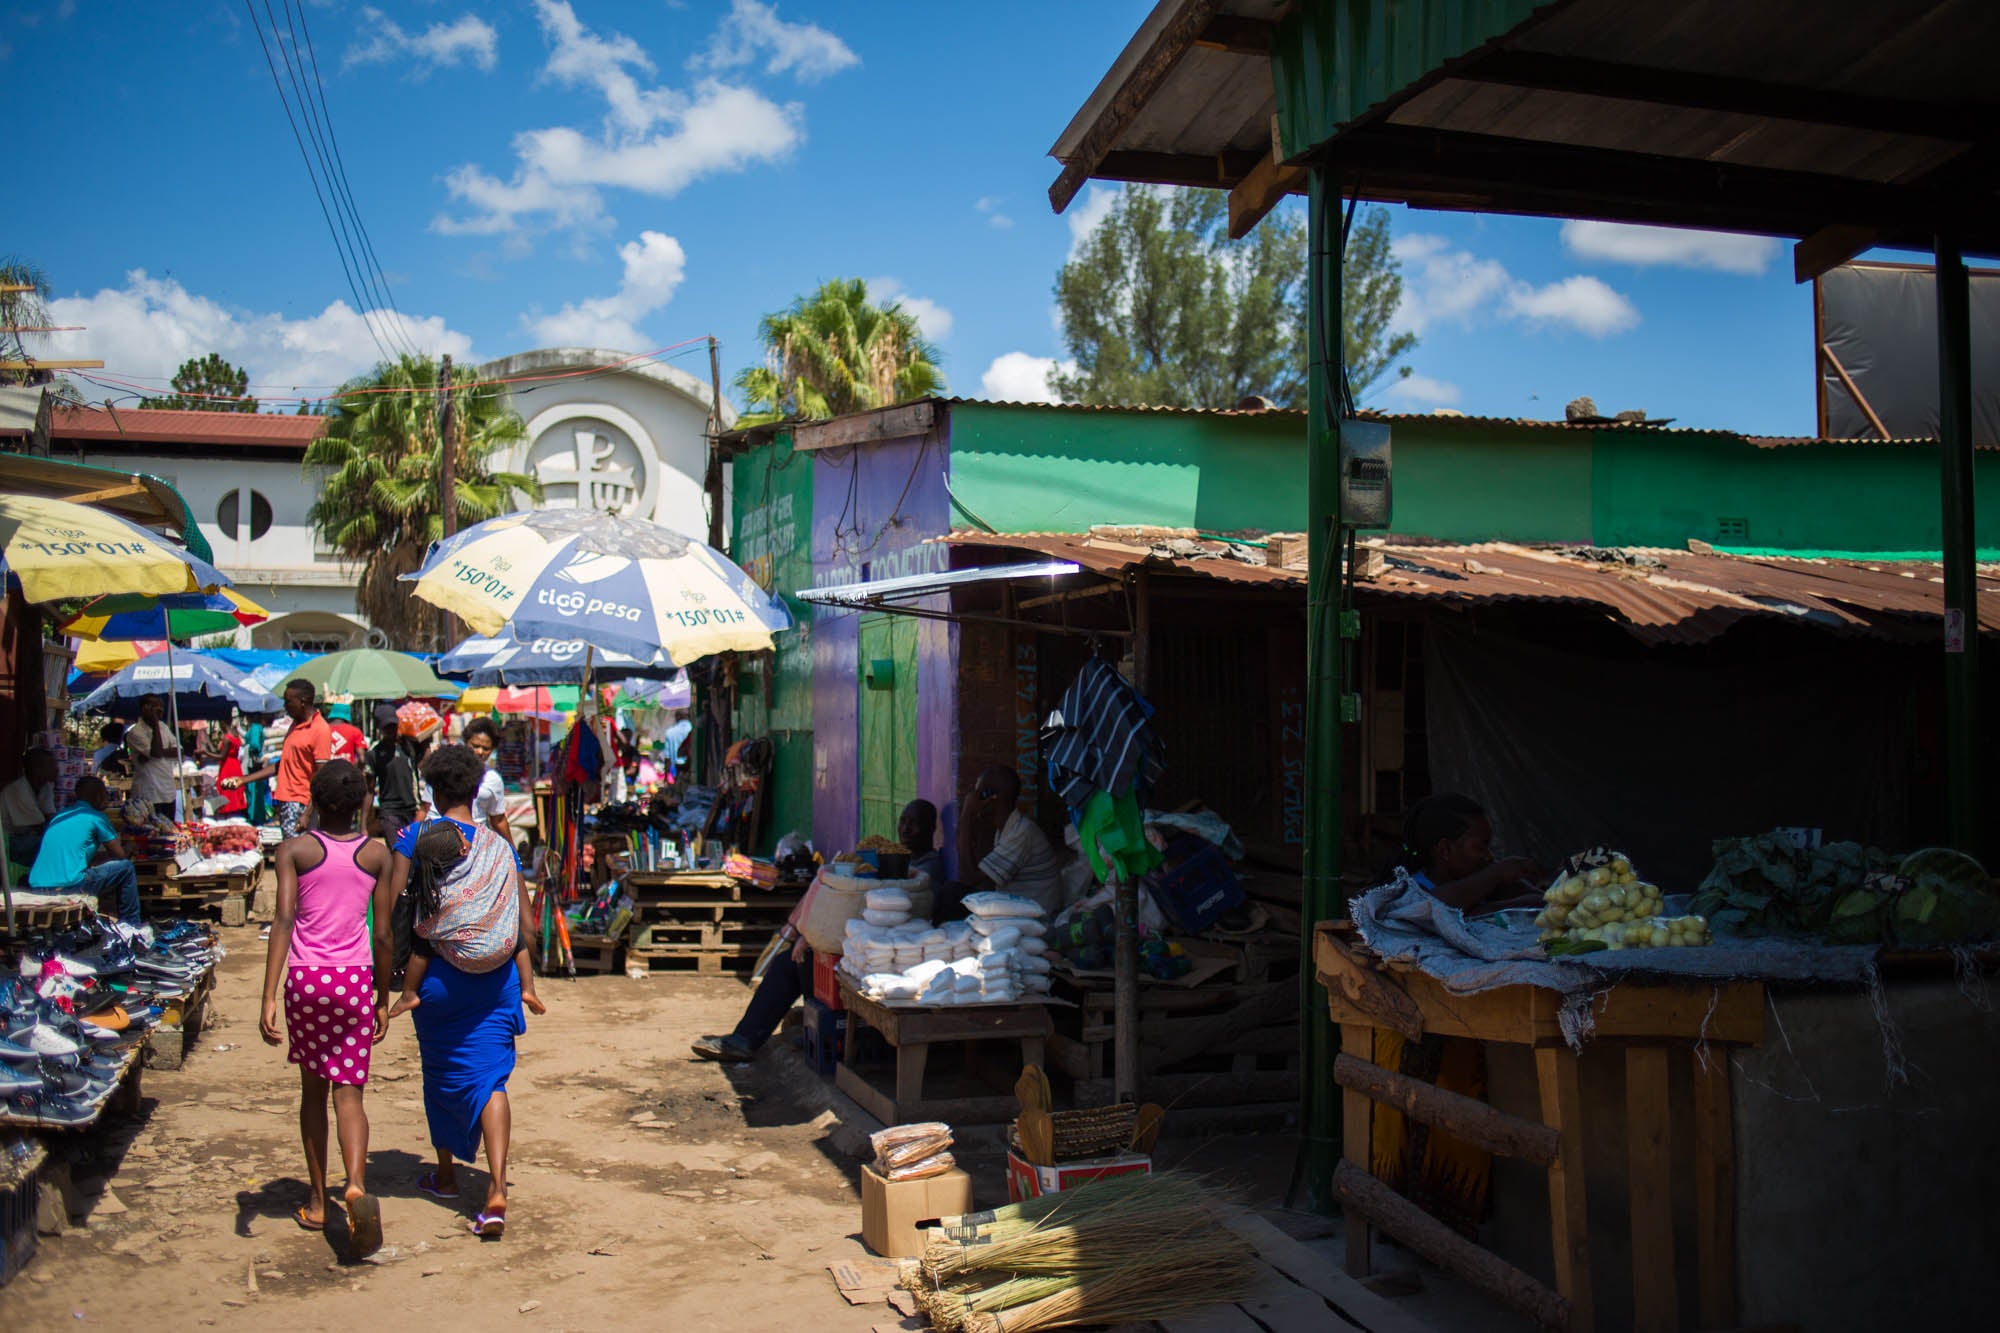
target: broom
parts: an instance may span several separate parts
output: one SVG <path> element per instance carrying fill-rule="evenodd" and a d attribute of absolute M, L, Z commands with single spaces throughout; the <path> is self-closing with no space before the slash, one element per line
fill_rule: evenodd
<path fill-rule="evenodd" d="M 1099 1271 L 1064 1289 L 1015 1307 L 967 1314 L 959 1333 L 1031 1333 L 1035 1330 L 1083 1324 L 1108 1324 L 1131 1320 L 1162 1319 L 1245 1297 L 1255 1284 L 1255 1264 L 1249 1245 L 1233 1233 L 1219 1228 L 1205 1236 L 1200 1245 L 1181 1252 L 1156 1248 L 1153 1237 L 1131 1236 L 1115 1268 Z"/>
<path fill-rule="evenodd" d="M 921 1272 L 934 1286 L 967 1271 L 1050 1272 L 1075 1261 L 1078 1250 L 1091 1250 L 1106 1238 L 1127 1234 L 1158 1236 L 1196 1226 L 1212 1226 L 1215 1191 L 1190 1174 L 1167 1172 L 1100 1180 L 1082 1188 L 995 1210 L 993 1221 L 938 1229 L 924 1251 Z"/>

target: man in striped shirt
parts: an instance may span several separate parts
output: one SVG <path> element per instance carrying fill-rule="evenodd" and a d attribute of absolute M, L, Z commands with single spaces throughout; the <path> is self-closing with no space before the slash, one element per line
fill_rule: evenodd
<path fill-rule="evenodd" d="M 1037 901 L 1051 915 L 1061 910 L 1065 903 L 1061 875 L 1065 860 L 1034 821 L 1018 809 L 1022 787 L 1017 773 L 1009 767 L 991 767 L 981 773 L 971 794 L 962 802 L 959 823 L 959 869 L 970 890 L 993 889 Z M 978 849 L 991 846 L 982 857 Z"/>

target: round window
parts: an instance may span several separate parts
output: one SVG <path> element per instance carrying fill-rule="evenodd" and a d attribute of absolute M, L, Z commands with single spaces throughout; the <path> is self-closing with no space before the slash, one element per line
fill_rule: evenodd
<path fill-rule="evenodd" d="M 254 490 L 231 490 L 222 497 L 217 510 L 217 524 L 226 538 L 235 540 L 246 537 L 252 541 L 258 540 L 268 532 L 272 522 L 272 510 L 267 498 Z M 243 521 L 242 496 L 249 496 L 248 534 L 240 533 L 239 528 Z"/>

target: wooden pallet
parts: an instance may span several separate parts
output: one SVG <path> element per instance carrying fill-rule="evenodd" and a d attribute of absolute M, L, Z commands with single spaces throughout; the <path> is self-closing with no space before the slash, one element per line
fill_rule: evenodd
<path fill-rule="evenodd" d="M 719 904 L 782 905 L 788 910 L 798 902 L 800 894 L 789 890 L 767 890 L 750 885 L 717 871 L 633 871 L 624 876 L 622 885 L 640 907 L 703 908 Z"/>
<path fill-rule="evenodd" d="M 79 904 L 65 905 L 18 905 L 14 908 L 13 927 L 16 931 L 35 930 L 61 931 L 81 924 L 90 910 Z"/>
<path fill-rule="evenodd" d="M 1297 1095 L 1298 1018 L 1295 985 L 1285 980 L 1246 985 L 1212 984 L 1187 988 L 1166 986 L 1142 987 L 1139 994 L 1142 1091 L 1149 1100 L 1200 1107 L 1294 1101 Z M 1078 1002 L 1075 1027 L 1068 1024 L 1049 1040 L 1049 1064 L 1076 1079 L 1078 1100 L 1087 1104 L 1106 1099 L 1115 1048 L 1115 995 L 1094 985 L 1084 990 L 1065 984 L 1062 993 Z"/>
<path fill-rule="evenodd" d="M 181 1069 L 189 1050 L 209 1020 L 214 987 L 214 970 L 211 969 L 187 996 L 168 1002 L 162 1021 L 149 1036 L 146 1043 L 147 1063 L 152 1067 L 170 1070 Z"/>
<path fill-rule="evenodd" d="M 641 967 L 653 972 L 689 972 L 706 975 L 745 975 L 753 970 L 762 952 L 761 948 L 747 951 L 732 947 L 707 948 L 703 947 L 669 946 L 642 950 L 634 947 L 627 950 L 626 963 L 628 971 Z"/>
<path fill-rule="evenodd" d="M 624 942 L 622 935 L 603 936 L 576 934 L 570 936 L 571 953 L 577 974 L 609 974 L 622 971 Z M 555 975 L 563 969 L 545 964 L 542 969 L 544 975 Z"/>
<path fill-rule="evenodd" d="M 1316 1333 L 1328 1329 L 1358 1328 L 1368 1333 L 1431 1333 L 1430 1326 L 1376 1293 L 1262 1217 L 1243 1212 L 1226 1220 L 1225 1225 L 1253 1247 L 1256 1265 L 1256 1284 L 1244 1298 L 1146 1325 L 1170 1333 Z"/>

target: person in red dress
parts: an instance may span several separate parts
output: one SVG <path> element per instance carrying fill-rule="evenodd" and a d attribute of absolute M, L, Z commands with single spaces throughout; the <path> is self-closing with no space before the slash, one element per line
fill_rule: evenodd
<path fill-rule="evenodd" d="M 217 785 L 224 799 L 218 813 L 223 818 L 241 817 L 247 815 L 248 797 L 240 782 L 245 773 L 242 764 L 243 743 L 239 734 L 240 720 L 232 719 L 225 728 L 218 747 L 220 757 L 217 775 Z M 222 781 L 229 778 L 239 779 L 233 788 Z"/>

